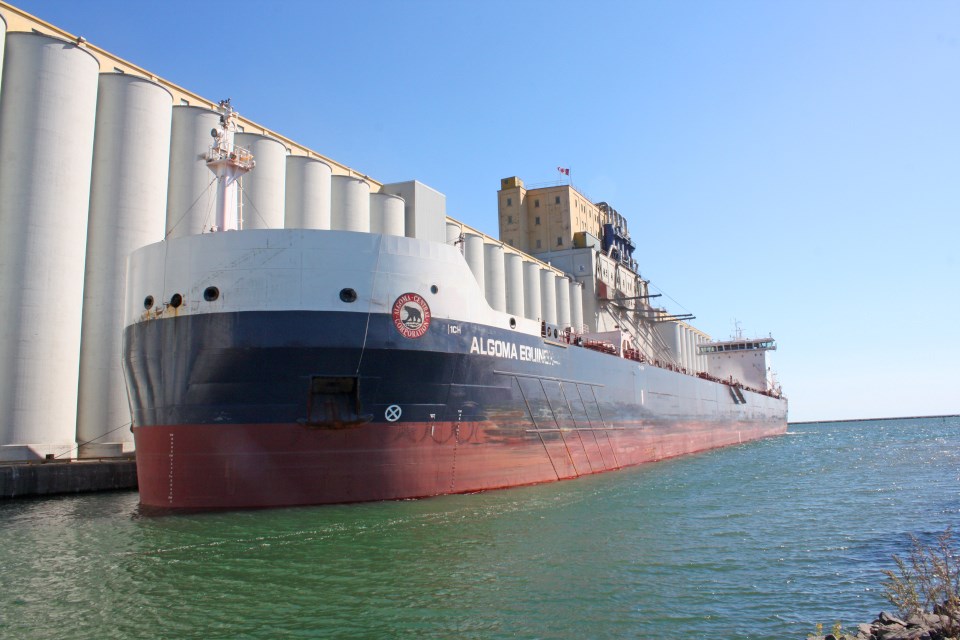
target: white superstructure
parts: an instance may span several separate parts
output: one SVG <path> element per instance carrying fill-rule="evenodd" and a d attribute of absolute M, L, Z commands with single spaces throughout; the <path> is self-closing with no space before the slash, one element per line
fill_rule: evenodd
<path fill-rule="evenodd" d="M 706 343 L 700 346 L 700 353 L 706 357 L 708 365 L 708 373 L 717 379 L 738 381 L 748 387 L 765 391 L 778 391 L 771 366 L 770 352 L 777 349 L 773 337 L 746 339 L 740 338 L 727 341 Z"/>
<path fill-rule="evenodd" d="M 445 294 L 429 300 L 434 318 L 468 318 L 480 324 L 539 335 L 541 323 L 509 316 L 490 307 L 456 246 L 400 236 L 342 231 L 291 230 L 263 230 L 197 235 L 173 241 L 158 242 L 135 251 L 131 259 L 124 313 L 126 325 L 149 319 L 245 311 L 339 311 L 389 313 L 397 283 L 410 288 L 411 278 L 423 280 L 424 290 L 434 286 Z M 354 289 L 358 297 L 348 302 L 338 295 L 341 289 Z"/>

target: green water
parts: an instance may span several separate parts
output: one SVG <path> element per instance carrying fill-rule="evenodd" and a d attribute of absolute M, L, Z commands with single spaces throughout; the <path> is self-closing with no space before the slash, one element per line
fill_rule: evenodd
<path fill-rule="evenodd" d="M 803 638 L 820 621 L 828 629 L 838 618 L 851 627 L 888 607 L 880 593 L 881 569 L 890 568 L 890 554 L 907 550 L 907 534 L 930 535 L 960 521 L 960 419 L 797 425 L 783 437 L 575 481 L 480 494 L 411 501 L 327 507 L 150 517 L 138 513 L 136 493 L 120 493 L 0 502 L 0 638 Z"/>

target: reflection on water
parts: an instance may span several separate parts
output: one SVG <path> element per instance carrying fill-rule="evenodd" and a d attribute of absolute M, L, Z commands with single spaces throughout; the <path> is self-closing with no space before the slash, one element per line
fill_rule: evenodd
<path fill-rule="evenodd" d="M 878 588 L 891 554 L 906 550 L 908 533 L 933 534 L 956 522 L 960 513 L 960 421 L 954 419 L 797 425 L 784 437 L 575 481 L 488 493 L 389 503 L 149 517 L 139 513 L 136 494 L 125 492 L 0 503 L 0 638 L 197 637 L 437 637 L 717 637 L 774 638 L 806 636 L 817 622 L 865 622 L 886 605 Z"/>

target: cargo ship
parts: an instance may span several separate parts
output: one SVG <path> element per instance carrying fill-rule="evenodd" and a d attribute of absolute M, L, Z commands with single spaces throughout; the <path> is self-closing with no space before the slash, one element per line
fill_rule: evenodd
<path fill-rule="evenodd" d="M 787 405 L 766 361 L 776 345 L 771 337 L 713 342 L 686 322 L 693 317 L 654 306 L 648 283 L 639 275 L 625 218 L 605 203 L 593 203 L 568 183 L 528 191 L 517 177 L 501 181 L 499 241 L 447 218 L 443 195 L 418 181 L 382 185 L 375 194 L 362 176 L 327 176 L 326 219 L 307 228 L 243 229 L 238 203 L 244 174 L 258 169 L 250 151 L 235 144 L 236 115 L 226 101 L 204 162 L 217 177 L 216 222 L 207 232 L 168 239 L 134 251 L 128 265 L 122 362 L 132 410 L 141 505 L 161 509 L 255 508 L 402 499 L 489 490 L 569 479 L 781 434 L 787 427 Z"/>

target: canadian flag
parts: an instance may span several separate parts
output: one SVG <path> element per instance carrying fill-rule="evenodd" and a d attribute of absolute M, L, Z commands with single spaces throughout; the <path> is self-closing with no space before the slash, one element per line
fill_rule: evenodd
<path fill-rule="evenodd" d="M 557 169 L 559 173 L 570 176 L 570 169 L 561 167 L 558 166 Z"/>

